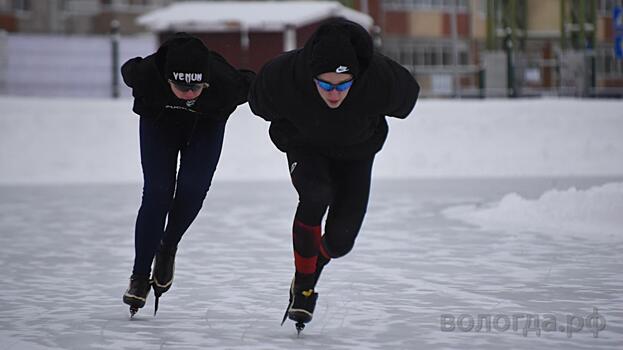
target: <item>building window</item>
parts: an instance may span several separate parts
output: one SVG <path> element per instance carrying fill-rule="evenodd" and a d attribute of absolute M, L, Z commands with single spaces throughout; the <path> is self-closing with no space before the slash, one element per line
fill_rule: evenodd
<path fill-rule="evenodd" d="M 484 18 L 486 18 L 487 14 L 487 0 L 476 0 L 476 2 L 473 9 L 473 12 Z"/>
<path fill-rule="evenodd" d="M 153 0 L 99 0 L 101 5 L 104 9 L 116 11 L 128 11 L 132 12 L 136 11 L 141 12 L 154 6 L 155 5 Z"/>
<path fill-rule="evenodd" d="M 418 66 L 419 65 L 424 65 L 425 60 L 424 53 L 417 50 L 416 49 L 413 53 L 414 59 L 413 58 L 414 65 Z"/>
<path fill-rule="evenodd" d="M 603 47 L 595 50 L 596 55 L 595 57 L 596 69 L 597 73 L 606 77 L 619 78 L 623 77 L 623 61 L 615 58 L 611 47 Z"/>
<path fill-rule="evenodd" d="M 623 0 L 599 0 L 598 7 L 598 12 L 600 16 L 609 17 L 611 17 L 613 9 L 615 6 L 619 6 L 619 7 L 623 6 Z"/>
<path fill-rule="evenodd" d="M 31 4 L 31 0 L 12 0 L 13 9 L 14 11 L 29 12 L 32 10 Z"/>
<path fill-rule="evenodd" d="M 455 9 L 460 12 L 468 12 L 469 3 L 468 0 L 382 0 L 382 5 L 384 9 L 391 10 L 397 10 L 410 11 L 414 10 L 427 11 L 433 10 L 434 11 L 447 11 L 449 12 Z"/>
<path fill-rule="evenodd" d="M 430 65 L 442 65 L 441 59 L 441 55 L 439 55 L 437 48 L 432 48 L 432 49 L 429 53 L 429 59 Z"/>
<path fill-rule="evenodd" d="M 468 65 L 469 63 L 469 57 L 468 52 L 464 51 L 460 51 L 462 52 L 459 52 L 459 65 Z"/>
<path fill-rule="evenodd" d="M 385 42 L 384 52 L 390 57 L 408 68 L 413 68 L 418 66 L 447 67 L 458 65 L 469 65 L 469 53 L 464 45 L 459 47 L 457 53 L 457 58 L 458 62 L 455 63 L 454 56 L 454 52 L 451 43 L 415 43 L 409 40 L 390 40 Z"/>
<path fill-rule="evenodd" d="M 452 52 L 450 48 L 447 47 L 442 49 L 442 65 L 447 66 L 452 65 L 452 60 L 453 62 L 452 56 Z"/>
<path fill-rule="evenodd" d="M 66 11 L 67 9 L 67 0 L 57 0 L 57 9 L 60 11 Z"/>

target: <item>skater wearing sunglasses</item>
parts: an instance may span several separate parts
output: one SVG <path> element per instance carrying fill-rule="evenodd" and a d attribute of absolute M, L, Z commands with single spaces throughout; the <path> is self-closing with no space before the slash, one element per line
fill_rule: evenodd
<path fill-rule="evenodd" d="M 254 76 L 254 72 L 234 69 L 220 54 L 210 50 L 197 38 L 184 33 L 178 33 L 159 48 L 157 52 L 144 58 L 138 57 L 129 60 L 121 68 L 124 81 L 132 90 L 134 100 L 133 111 L 139 115 L 140 150 L 144 181 L 142 200 L 135 225 L 135 260 L 129 286 L 123 297 L 123 302 L 129 305 L 132 316 L 144 305 L 149 291 L 153 287 L 158 309 L 158 298 L 172 286 L 175 257 L 178 245 L 183 235 L 197 216 L 210 186 L 221 152 L 226 122 L 237 106 L 246 102 L 250 83 Z M 152 260 L 155 264 L 151 275 Z"/>
<path fill-rule="evenodd" d="M 371 37 L 363 27 L 347 20 L 337 19 L 322 24 L 303 47 L 283 54 L 265 64 L 250 89 L 249 104 L 255 114 L 271 122 L 269 134 L 276 147 L 286 153 L 291 180 L 300 197 L 292 228 L 295 274 L 290 287 L 290 300 L 284 317 L 295 321 L 299 332 L 311 321 L 318 295 L 315 289 L 322 269 L 330 260 L 344 256 L 352 249 L 366 212 L 370 188 L 372 166 L 375 155 L 382 147 L 388 134 L 386 116 L 406 118 L 414 107 L 419 91 L 419 85 L 408 71 L 396 62 L 374 51 Z M 324 230 L 320 225 L 327 212 Z"/>

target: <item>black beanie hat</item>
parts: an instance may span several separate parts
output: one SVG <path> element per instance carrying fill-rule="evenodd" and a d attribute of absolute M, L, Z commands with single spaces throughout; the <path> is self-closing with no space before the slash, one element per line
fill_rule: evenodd
<path fill-rule="evenodd" d="M 209 76 L 209 62 L 210 56 L 208 48 L 204 45 L 202 41 L 197 38 L 191 38 L 190 40 L 180 43 L 173 43 L 168 49 L 165 62 L 165 77 L 178 84 L 182 85 L 186 85 L 202 83 L 207 83 Z"/>
<path fill-rule="evenodd" d="M 345 73 L 357 76 L 359 69 L 359 64 L 355 49 L 348 37 L 336 31 L 330 31 L 330 32 L 318 37 L 312 48 L 310 63 L 310 68 L 311 72 L 314 77 L 326 72 Z"/>

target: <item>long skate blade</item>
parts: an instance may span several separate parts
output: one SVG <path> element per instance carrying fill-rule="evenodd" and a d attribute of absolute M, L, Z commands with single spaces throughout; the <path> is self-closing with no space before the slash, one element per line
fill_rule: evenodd
<path fill-rule="evenodd" d="M 281 325 L 282 327 L 284 323 L 287 318 L 288 315 L 289 305 L 285 312 L 281 323 Z"/>
<path fill-rule="evenodd" d="M 159 304 L 159 297 L 156 293 L 155 296 L 155 302 L 154 313 L 154 317 L 155 317 L 158 310 Z"/>

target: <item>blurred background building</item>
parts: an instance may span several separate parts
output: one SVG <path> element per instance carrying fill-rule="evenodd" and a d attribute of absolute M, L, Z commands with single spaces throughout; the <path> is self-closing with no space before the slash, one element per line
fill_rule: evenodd
<path fill-rule="evenodd" d="M 355 8 L 370 13 L 382 30 L 384 52 L 416 73 L 427 94 L 456 96 L 485 94 L 489 96 L 524 96 L 550 94 L 559 95 L 593 96 L 622 95 L 623 73 L 621 59 L 615 57 L 616 25 L 613 21 L 614 9 L 622 5 L 622 0 L 355 0 Z"/>
<path fill-rule="evenodd" d="M 111 20 L 119 21 L 122 34 L 128 34 L 142 32 L 147 29 L 136 24 L 135 19 L 142 14 L 169 4 L 174 0 L 0 0 L 0 27 L 8 32 L 54 34 L 100 34 L 109 33 Z"/>
<path fill-rule="evenodd" d="M 222 53 L 237 66 L 259 69 L 264 62 L 280 52 L 301 46 L 322 20 L 339 16 L 354 20 L 369 29 L 379 50 L 401 63 L 415 75 L 422 86 L 423 96 L 460 97 L 582 96 L 623 97 L 623 66 L 621 58 L 623 27 L 620 11 L 623 0 L 358 0 L 326 1 L 247 1 L 101 0 L 0 0 L 0 29 L 6 31 L 0 37 L 0 93 L 23 95 L 96 96 L 127 95 L 129 89 L 119 88 L 118 64 L 127 58 L 148 55 L 171 33 L 182 30 L 197 34 L 212 48 Z"/>
<path fill-rule="evenodd" d="M 332 18 L 341 17 L 358 23 L 369 30 L 373 30 L 374 26 L 373 19 L 367 14 L 352 9 L 334 1 L 198 1 L 175 3 L 164 8 L 156 10 L 138 18 L 137 22 L 157 34 L 160 43 L 176 32 L 187 32 L 198 36 L 212 49 L 219 52 L 233 65 L 258 71 L 267 61 L 283 52 L 303 47 L 308 39 L 323 22 Z"/>

